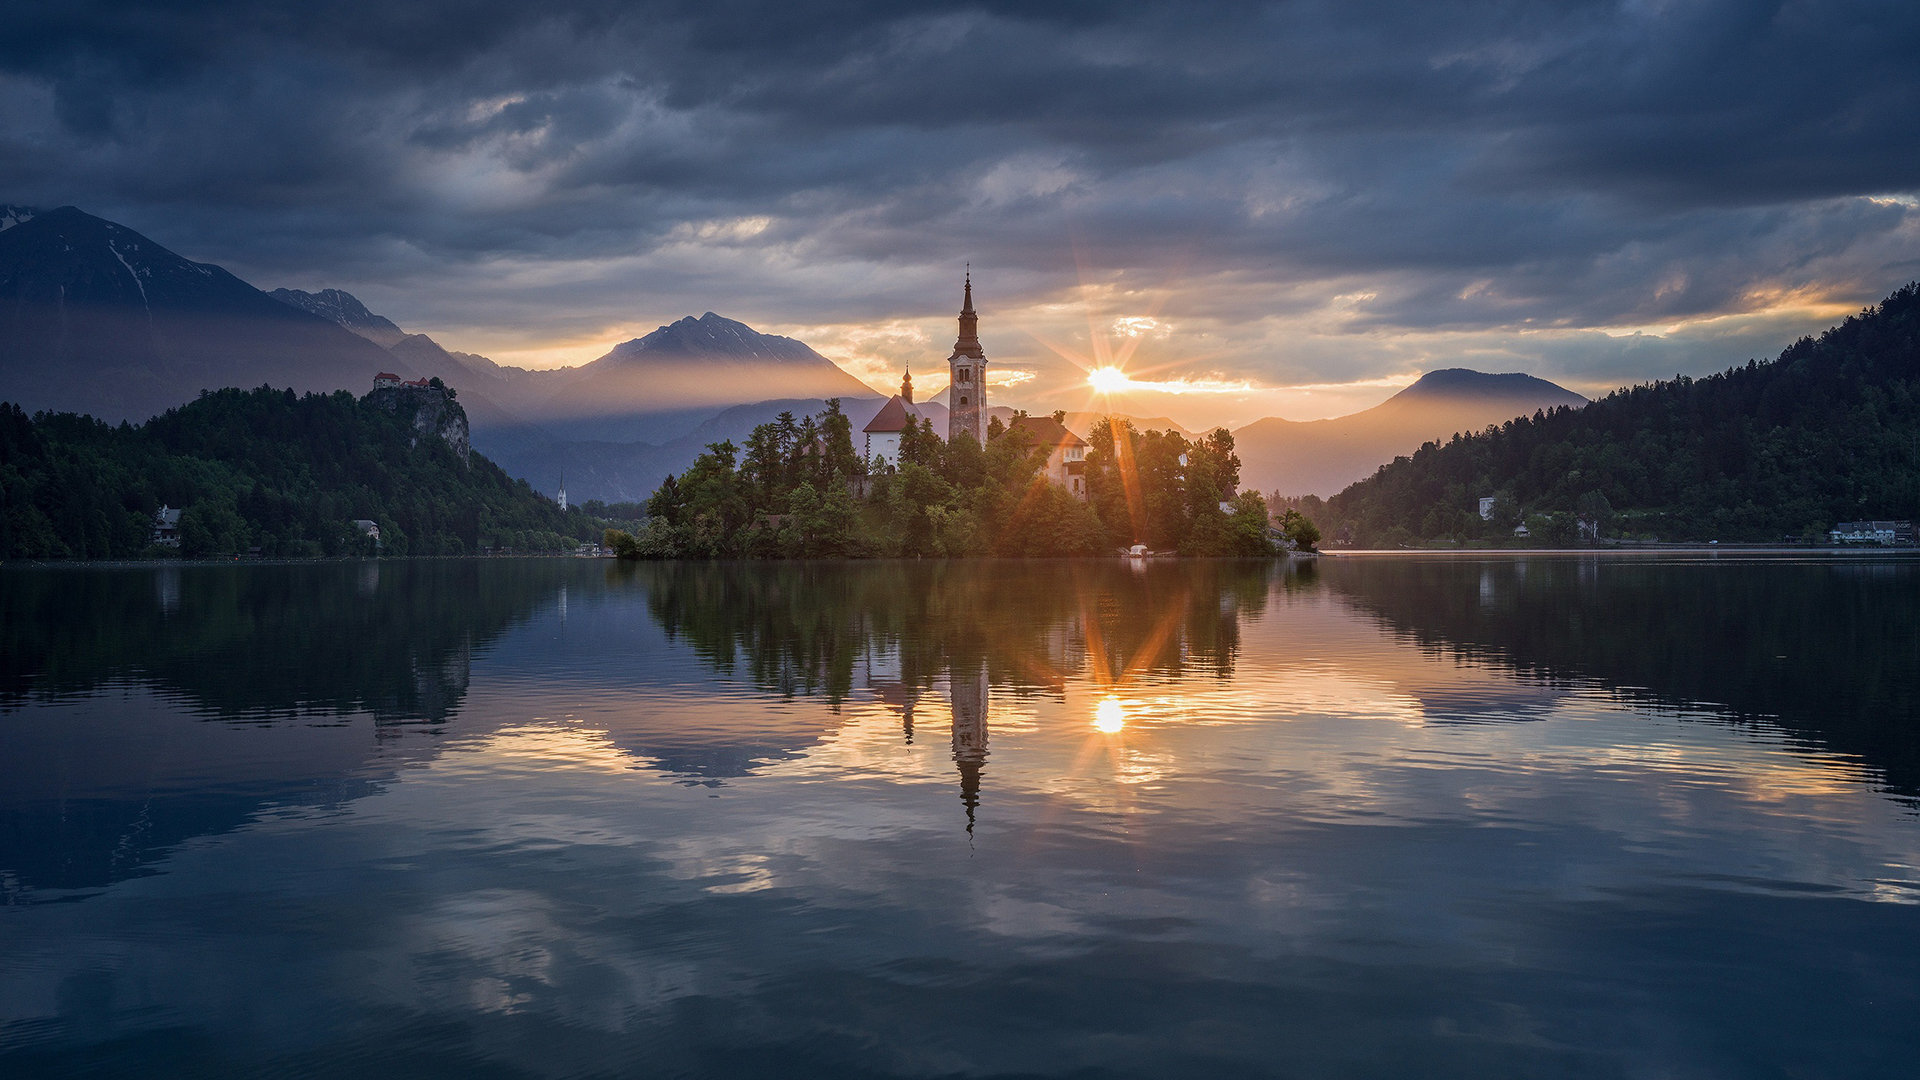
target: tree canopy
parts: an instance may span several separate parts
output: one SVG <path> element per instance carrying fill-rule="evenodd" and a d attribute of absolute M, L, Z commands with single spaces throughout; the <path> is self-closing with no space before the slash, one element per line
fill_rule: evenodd
<path fill-rule="evenodd" d="M 15 405 L 0 403 L 0 556 L 12 558 L 127 558 L 169 553 L 152 545 L 155 513 L 163 504 L 180 509 L 178 554 L 189 556 L 240 554 L 256 548 L 266 557 L 466 554 L 491 549 L 556 552 L 599 537 L 602 523 L 585 513 L 566 512 L 477 453 L 464 460 L 445 441 L 416 431 L 408 411 L 389 412 L 345 392 L 305 395 L 264 387 L 250 391 L 219 389 L 141 424 L 112 426 L 83 415 L 41 413 L 30 417 Z M 379 544 L 353 524 L 373 520 L 380 530 Z M 464 425 L 464 412 L 450 399 L 444 404 Z"/>
<path fill-rule="evenodd" d="M 817 417 L 797 420 L 788 413 L 753 430 L 742 449 L 729 442 L 712 444 L 687 470 L 664 481 L 648 502 L 649 525 L 637 535 L 607 534 L 618 552 L 633 558 L 717 558 L 977 556 L 1064 556 L 1103 553 L 1134 542 L 1200 556 L 1270 554 L 1265 503 L 1256 493 L 1234 494 L 1239 468 L 1230 433 L 1221 428 L 1195 444 L 1174 432 L 1136 432 L 1130 423 L 1101 421 L 1084 467 L 1089 498 L 1084 501 L 1043 474 L 1052 447 L 1037 446 L 1021 427 L 991 422 L 984 448 L 967 433 L 943 443 L 924 419 L 903 430 L 897 465 L 862 461 L 837 400 Z"/>

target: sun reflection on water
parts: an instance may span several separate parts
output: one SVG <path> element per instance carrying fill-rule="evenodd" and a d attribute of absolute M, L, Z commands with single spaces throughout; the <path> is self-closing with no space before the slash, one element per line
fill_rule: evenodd
<path fill-rule="evenodd" d="M 1122 730 L 1125 724 L 1125 714 L 1123 705 L 1116 697 L 1106 697 L 1095 707 L 1093 725 L 1096 730 L 1106 734 L 1114 734 Z"/>

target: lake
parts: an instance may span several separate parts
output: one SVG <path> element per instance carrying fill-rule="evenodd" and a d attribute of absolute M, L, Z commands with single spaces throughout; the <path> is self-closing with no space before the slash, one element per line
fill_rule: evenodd
<path fill-rule="evenodd" d="M 1724 554 L 1350 556 L 1303 564 L 1228 561 L 618 565 L 585 560 L 407 562 L 0 570 L 0 1076 L 303 1076 L 1822 1077 L 1914 1075 L 1920 1040 L 1920 559 L 1864 554 Z"/>

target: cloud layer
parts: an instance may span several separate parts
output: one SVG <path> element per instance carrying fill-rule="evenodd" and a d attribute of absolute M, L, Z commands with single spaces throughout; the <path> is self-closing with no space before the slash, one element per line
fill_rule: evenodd
<path fill-rule="evenodd" d="M 927 4 L 360 2 L 154 5 L 83 1 L 12 15 L 0 48 L 0 200 L 83 206 L 267 286 L 347 287 L 403 325 L 505 360 L 580 360 L 678 315 L 709 309 L 812 341 L 856 370 L 941 361 L 961 263 L 975 265 L 990 356 L 1038 373 L 1032 392 L 1060 398 L 1077 375 L 1044 341 L 1084 351 L 1124 319 L 1156 320 L 1135 356 L 1181 377 L 1280 386 L 1376 381 L 1490 356 L 1587 390 L 1759 356 L 1920 274 L 1920 145 L 1910 126 L 1920 107 L 1920 9 L 1874 3 L 1515 3 Z M 1254 414 L 1308 407 L 1276 391 L 1242 404 Z M 919 333 L 933 348 L 901 351 Z"/>

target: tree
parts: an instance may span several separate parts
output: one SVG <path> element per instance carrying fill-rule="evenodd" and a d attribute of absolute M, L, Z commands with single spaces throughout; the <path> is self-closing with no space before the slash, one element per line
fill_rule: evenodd
<path fill-rule="evenodd" d="M 1315 551 L 1322 535 L 1316 524 L 1297 509 L 1289 508 L 1282 517 L 1280 527 L 1281 533 L 1292 545 L 1295 550 Z"/>

